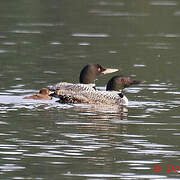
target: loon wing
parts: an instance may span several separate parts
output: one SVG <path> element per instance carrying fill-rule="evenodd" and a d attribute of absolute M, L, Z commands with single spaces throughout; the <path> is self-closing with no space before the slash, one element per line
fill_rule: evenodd
<path fill-rule="evenodd" d="M 128 103 L 128 99 L 124 96 L 122 98 L 119 94 L 119 92 L 101 91 L 81 91 L 73 92 L 75 91 L 58 90 L 56 93 L 55 97 L 56 97 L 60 98 L 59 102 L 64 103 L 77 103 L 94 104 L 107 104 L 111 105 L 114 104 L 119 105 L 123 105 Z"/>
<path fill-rule="evenodd" d="M 94 91 L 95 89 L 95 84 L 78 84 L 80 83 L 76 84 L 64 82 L 60 82 L 62 83 L 59 83 L 53 86 L 49 86 L 48 89 L 52 91 L 61 90 L 65 90 L 69 91 L 67 90 L 74 91 Z"/>

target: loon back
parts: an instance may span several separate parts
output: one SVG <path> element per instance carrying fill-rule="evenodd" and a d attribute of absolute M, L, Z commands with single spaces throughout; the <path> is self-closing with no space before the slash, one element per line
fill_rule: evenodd
<path fill-rule="evenodd" d="M 66 89 L 66 87 L 70 86 L 68 85 L 73 85 L 73 83 L 61 82 L 54 85 L 51 85 L 47 87 L 49 90 L 54 91 L 60 89 Z"/>
<path fill-rule="evenodd" d="M 70 91 L 72 92 L 73 90 L 75 94 L 76 92 L 81 91 L 95 91 L 95 84 L 76 84 L 64 82 L 60 82 L 62 83 L 59 83 L 54 86 L 49 86 L 48 88 L 52 91 L 56 91 L 56 94 L 59 90 L 63 90 L 68 92 L 67 93 Z"/>
<path fill-rule="evenodd" d="M 111 105 L 114 104 L 119 105 L 123 105 L 128 104 L 128 99 L 122 93 L 115 91 L 82 91 L 75 93 L 71 93 L 70 91 L 68 95 L 67 92 L 63 90 L 60 90 L 56 93 L 59 98 L 60 98 L 59 102 L 64 103 L 77 103 L 94 104 L 107 104 Z"/>

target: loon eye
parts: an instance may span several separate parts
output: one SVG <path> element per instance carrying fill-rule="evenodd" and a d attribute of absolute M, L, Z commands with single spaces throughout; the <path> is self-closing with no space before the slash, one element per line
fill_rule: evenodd
<path fill-rule="evenodd" d="M 117 94 L 121 97 L 119 98 L 123 98 L 125 96 L 121 93 Z"/>
<path fill-rule="evenodd" d="M 100 72 L 101 72 L 102 68 L 101 65 L 97 64 L 96 63 L 97 71 Z"/>
<path fill-rule="evenodd" d="M 124 83 L 122 84 L 126 83 L 126 80 L 125 79 L 121 79 L 121 83 Z"/>

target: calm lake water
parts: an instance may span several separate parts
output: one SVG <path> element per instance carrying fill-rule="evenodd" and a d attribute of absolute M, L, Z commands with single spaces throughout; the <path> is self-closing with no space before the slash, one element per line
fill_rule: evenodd
<path fill-rule="evenodd" d="M 0 132 L 0 179 L 6 180 L 39 179 L 79 179 L 95 180 L 124 179 L 180 179 L 180 137 L 180 80 L 179 76 L 180 58 L 180 3 L 176 0 L 71 0 L 33 0 L 29 1 L 21 0 L 14 1 L 13 0 L 0 1 Z M 79 73 L 82 67 L 89 63 L 99 63 L 105 67 L 118 68 L 119 72 L 99 78 L 96 85 L 102 88 L 113 75 L 121 74 L 145 81 L 144 84 L 134 86 L 126 89 L 126 95 L 131 103 L 123 111 L 112 107 L 101 106 L 79 105 L 74 106 L 57 103 L 55 99 L 51 101 L 43 101 L 23 100 L 24 96 L 38 92 L 41 88 L 61 81 L 78 82 Z"/>

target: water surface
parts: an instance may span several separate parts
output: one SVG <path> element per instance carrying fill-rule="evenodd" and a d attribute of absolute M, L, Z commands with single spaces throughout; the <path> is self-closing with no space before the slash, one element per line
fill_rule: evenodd
<path fill-rule="evenodd" d="M 180 92 L 179 68 L 180 64 L 179 46 L 180 30 L 180 7 L 178 1 L 150 0 L 146 1 L 118 0 L 82 0 L 40 1 L 35 0 L 27 1 L 23 0 L 15 1 L 6 0 L 0 4 L 0 75 L 1 82 L 0 91 L 0 153 L 1 157 L 0 166 L 1 179 L 86 179 L 91 180 L 104 179 L 179 179 L 180 174 L 176 172 L 167 172 L 168 165 L 180 168 L 180 146 L 179 142 L 180 130 L 180 114 L 179 110 L 180 100 L 179 96 Z M 145 83 L 128 88 L 125 92 L 130 102 L 128 106 L 121 109 L 109 106 L 79 105 L 58 104 L 55 99 L 47 101 L 24 100 L 24 96 L 36 93 L 43 87 L 62 81 L 73 82 L 78 82 L 79 73 L 81 68 L 88 63 L 99 63 L 105 67 L 116 68 L 121 70 L 113 75 L 121 74 L 146 81 Z M 102 77 L 96 82 L 98 87 L 103 88 L 112 75 Z M 154 172 L 156 164 L 163 168 L 161 172 Z"/>

